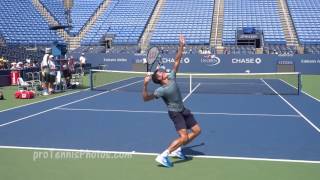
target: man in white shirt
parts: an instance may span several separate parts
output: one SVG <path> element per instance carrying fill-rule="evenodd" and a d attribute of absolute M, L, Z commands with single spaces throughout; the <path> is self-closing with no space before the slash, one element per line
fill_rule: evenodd
<path fill-rule="evenodd" d="M 80 63 L 81 72 L 82 76 L 84 74 L 84 70 L 86 62 L 86 58 L 84 57 L 84 53 L 82 53 L 79 59 Z"/>
<path fill-rule="evenodd" d="M 56 78 L 56 67 L 54 62 L 53 59 L 54 56 L 52 55 L 50 55 L 48 60 L 49 74 L 49 83 L 48 90 L 49 94 L 52 94 L 54 89 L 53 89 Z"/>

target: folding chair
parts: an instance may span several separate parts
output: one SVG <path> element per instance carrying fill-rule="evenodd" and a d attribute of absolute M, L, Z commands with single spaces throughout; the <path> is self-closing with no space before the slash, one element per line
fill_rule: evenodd
<path fill-rule="evenodd" d="M 62 78 L 61 71 L 57 71 L 56 80 L 54 84 L 54 88 L 56 92 L 66 91 L 65 90 L 67 89 L 67 85 L 65 80 L 66 79 Z"/>
<path fill-rule="evenodd" d="M 24 81 L 22 77 L 19 77 L 17 82 L 18 88 L 18 90 L 34 90 L 33 82 L 31 81 Z"/>
<path fill-rule="evenodd" d="M 73 86 L 77 87 L 81 85 L 82 83 L 81 84 L 82 80 L 82 76 L 79 74 L 72 74 L 72 76 L 70 82 L 71 86 Z"/>
<path fill-rule="evenodd" d="M 35 87 L 37 91 L 35 92 L 38 92 L 38 90 L 41 91 L 41 83 L 42 85 L 40 78 L 40 73 L 38 72 L 34 72 L 32 73 L 33 75 L 32 74 L 33 79 L 32 80 L 33 84 Z"/>

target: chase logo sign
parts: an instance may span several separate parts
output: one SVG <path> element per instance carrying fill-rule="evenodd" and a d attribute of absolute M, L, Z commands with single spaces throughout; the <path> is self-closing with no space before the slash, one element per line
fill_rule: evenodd
<path fill-rule="evenodd" d="M 260 58 L 233 58 L 232 60 L 232 64 L 260 64 L 262 63 L 262 59 Z"/>
<path fill-rule="evenodd" d="M 202 63 L 208 66 L 215 66 L 220 64 L 221 60 L 220 58 L 214 55 L 206 55 L 202 58 L 201 59 L 201 63 Z"/>
<path fill-rule="evenodd" d="M 162 57 L 161 60 L 163 64 L 172 63 L 176 62 L 175 61 L 175 58 L 168 58 Z M 190 63 L 190 59 L 187 57 L 183 58 L 182 58 L 180 62 L 185 64 L 189 64 Z"/>

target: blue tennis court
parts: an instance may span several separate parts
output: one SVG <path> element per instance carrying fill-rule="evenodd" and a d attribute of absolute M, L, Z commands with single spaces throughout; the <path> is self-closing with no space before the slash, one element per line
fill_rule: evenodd
<path fill-rule="evenodd" d="M 1 112 L 0 127 L 0 147 L 5 148 L 46 148 L 130 152 L 153 155 L 161 152 L 176 135 L 174 127 L 168 116 L 166 108 L 162 100 L 147 102 L 143 102 L 141 94 L 138 90 L 142 88 L 142 80 L 138 78 L 130 78 L 106 85 L 104 90 L 85 90 L 69 95 L 38 103 Z M 190 108 L 203 129 L 199 138 L 183 149 L 186 154 L 208 158 L 231 158 L 258 159 L 280 161 L 296 161 L 320 163 L 320 118 L 320 101 L 304 93 L 290 95 L 277 93 L 276 85 L 266 81 L 268 89 L 276 93 L 272 95 L 266 95 L 255 93 L 207 93 L 205 82 L 192 86 L 191 92 L 182 90 L 186 107 Z"/>

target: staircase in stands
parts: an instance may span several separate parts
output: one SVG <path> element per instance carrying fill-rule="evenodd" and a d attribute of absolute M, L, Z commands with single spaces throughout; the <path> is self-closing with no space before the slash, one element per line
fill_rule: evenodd
<path fill-rule="evenodd" d="M 67 49 L 73 50 L 79 47 L 80 47 L 80 43 L 82 39 L 86 34 L 88 32 L 89 32 L 92 27 L 98 19 L 106 10 L 111 0 L 104 0 L 95 12 L 90 18 L 80 31 L 78 35 L 76 36 L 71 36 L 64 30 L 63 29 L 57 30 L 58 33 L 64 40 L 69 45 Z M 32 1 L 34 5 L 42 15 L 44 17 L 45 17 L 48 22 L 50 26 L 57 26 L 60 24 L 53 17 L 43 4 L 38 0 L 32 0 Z"/>
<path fill-rule="evenodd" d="M 298 47 L 299 43 L 298 44 L 297 34 L 294 27 L 293 22 L 291 18 L 286 0 L 278 0 L 279 13 L 282 25 L 287 43 L 287 46 L 293 46 Z"/>
<path fill-rule="evenodd" d="M 223 54 L 223 48 L 222 39 L 223 31 L 224 13 L 224 0 L 215 0 L 214 11 L 213 16 L 211 29 L 211 33 L 210 44 L 211 48 L 215 48 L 217 53 L 221 54 L 222 52 Z"/>
<path fill-rule="evenodd" d="M 165 0 L 158 0 L 157 4 L 154 11 L 146 28 L 145 29 L 143 34 L 140 40 L 139 44 L 142 52 L 146 52 L 146 51 L 149 47 L 149 43 L 155 28 L 158 21 L 160 19 L 161 11 L 165 4 Z"/>
<path fill-rule="evenodd" d="M 39 0 L 32 0 L 32 2 L 36 8 L 41 14 L 48 22 L 50 26 L 57 26 L 59 25 L 58 21 L 56 21 L 50 13 Z M 70 36 L 68 34 L 65 30 L 61 29 L 56 31 L 58 32 L 58 36 L 59 35 L 67 42 Z"/>

